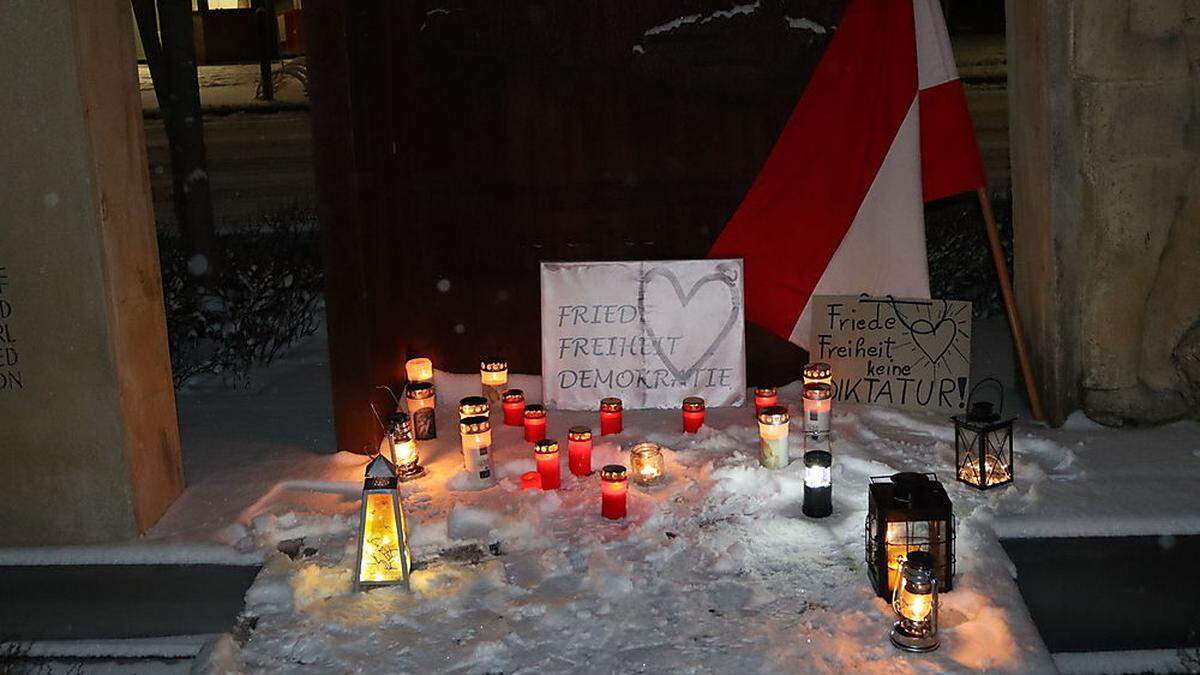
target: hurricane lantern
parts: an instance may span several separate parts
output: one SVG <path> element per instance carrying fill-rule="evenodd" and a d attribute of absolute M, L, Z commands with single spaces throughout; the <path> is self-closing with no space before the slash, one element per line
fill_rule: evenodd
<path fill-rule="evenodd" d="M 928 652 L 937 649 L 939 642 L 937 633 L 939 601 L 938 592 L 939 584 L 934 568 L 935 564 L 931 554 L 921 551 L 915 551 L 909 554 L 901 566 L 899 583 L 893 594 L 892 606 L 898 618 L 890 635 L 891 642 L 899 649 L 911 652 Z"/>
<path fill-rule="evenodd" d="M 365 590 L 375 587 L 402 584 L 407 585 L 411 568 L 411 557 L 408 545 L 406 522 L 398 486 L 398 480 L 394 465 L 384 455 L 378 455 L 366 467 L 363 489 L 355 579 L 355 590 Z"/>
<path fill-rule="evenodd" d="M 761 411 L 758 416 L 758 421 L 760 441 L 760 464 L 764 467 L 770 469 L 780 469 L 788 465 L 789 459 L 789 437 L 790 420 L 787 408 L 782 406 L 769 406 Z"/>
<path fill-rule="evenodd" d="M 876 594 L 883 598 L 890 598 L 899 579 L 901 563 L 914 551 L 928 552 L 941 591 L 951 591 L 955 564 L 954 544 L 955 540 L 953 507 L 944 487 L 933 474 L 905 472 L 870 478 L 868 511 L 865 528 L 865 550 L 868 573 Z"/>
<path fill-rule="evenodd" d="M 419 478 L 425 474 L 425 468 L 421 465 L 417 446 L 414 439 L 412 423 L 408 414 L 398 411 L 387 416 L 385 423 L 385 434 L 381 444 L 380 454 L 385 456 L 394 464 L 398 480 L 402 482 Z"/>
<path fill-rule="evenodd" d="M 1003 387 L 997 379 L 987 378 L 976 385 L 969 394 L 966 414 L 953 416 L 955 437 L 956 476 L 959 481 L 982 490 L 1008 484 L 1014 480 L 1013 429 L 1015 417 L 1003 418 Z M 993 383 L 998 391 L 995 402 L 987 400 L 974 400 L 981 386 Z"/>

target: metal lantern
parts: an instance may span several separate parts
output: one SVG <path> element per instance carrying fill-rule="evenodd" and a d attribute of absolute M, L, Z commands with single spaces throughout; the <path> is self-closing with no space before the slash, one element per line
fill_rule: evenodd
<path fill-rule="evenodd" d="M 1015 417 L 1003 418 L 1003 386 L 993 378 L 987 378 L 976 385 L 969 394 L 967 414 L 952 416 L 955 427 L 956 478 L 960 481 L 982 490 L 1011 483 L 1014 479 L 1013 440 L 1013 425 Z M 996 403 L 986 400 L 975 400 L 976 393 L 986 384 L 994 384 L 997 391 Z"/>
<path fill-rule="evenodd" d="M 383 440 L 380 454 L 385 456 L 394 464 L 398 479 L 402 482 L 419 478 L 425 474 L 425 468 L 421 465 L 418 450 L 414 438 L 410 416 L 406 413 L 398 411 L 387 416 L 385 424 L 385 435 Z"/>
<path fill-rule="evenodd" d="M 875 592 L 881 598 L 891 598 L 900 576 L 901 563 L 913 552 L 922 551 L 929 553 L 940 591 L 951 591 L 955 567 L 953 507 L 944 487 L 933 474 L 905 472 L 870 479 L 868 512 L 865 527 L 865 553 L 868 572 Z"/>
<path fill-rule="evenodd" d="M 893 594 L 892 606 L 898 618 L 890 635 L 891 642 L 899 649 L 911 652 L 928 652 L 937 649 L 939 642 L 937 634 L 939 600 L 938 595 L 939 584 L 934 569 L 934 560 L 930 554 L 919 550 L 908 555 L 901 568 L 900 581 Z"/>
<path fill-rule="evenodd" d="M 809 450 L 804 453 L 804 485 L 802 511 L 806 516 L 814 518 L 823 518 L 832 515 L 832 453 L 825 450 Z"/>
<path fill-rule="evenodd" d="M 408 547 L 406 522 L 400 495 L 397 489 L 398 481 L 395 466 L 385 457 L 379 454 L 366 467 L 363 489 L 358 548 L 355 569 L 355 589 L 360 590 L 389 585 L 408 584 L 411 567 L 411 555 Z"/>

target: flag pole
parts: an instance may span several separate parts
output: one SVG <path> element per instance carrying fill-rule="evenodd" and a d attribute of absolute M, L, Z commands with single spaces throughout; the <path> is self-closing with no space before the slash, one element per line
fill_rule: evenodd
<path fill-rule="evenodd" d="M 993 261 L 997 274 L 1013 341 L 1016 351 L 1033 419 L 1040 421 L 1045 419 L 1039 392 L 1026 347 L 1021 319 L 1015 304 L 1011 281 L 990 198 L 986 186 L 976 189 L 983 215 Z"/>

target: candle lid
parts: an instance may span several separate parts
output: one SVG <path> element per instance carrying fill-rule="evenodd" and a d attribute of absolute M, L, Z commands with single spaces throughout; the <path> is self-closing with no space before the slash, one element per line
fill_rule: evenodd
<path fill-rule="evenodd" d="M 616 397 L 606 397 L 601 399 L 600 404 L 600 410 L 607 412 L 618 412 L 622 411 L 623 405 L 621 399 Z"/>
<path fill-rule="evenodd" d="M 657 454 L 661 454 L 661 447 L 653 442 L 641 442 L 634 445 L 630 450 L 631 455 L 645 456 Z"/>
<path fill-rule="evenodd" d="M 777 387 L 756 387 L 754 393 L 756 397 L 762 397 L 777 396 Z"/>
<path fill-rule="evenodd" d="M 568 439 L 574 441 L 584 441 L 591 440 L 593 435 L 591 429 L 585 426 L 572 426 L 568 431 Z"/>
<path fill-rule="evenodd" d="M 810 383 L 803 386 L 803 398 L 813 400 L 823 400 L 832 398 L 832 388 L 829 384 L 823 383 Z"/>
<path fill-rule="evenodd" d="M 603 467 L 600 472 L 601 479 L 607 481 L 620 481 L 626 479 L 626 467 L 621 465 L 611 464 Z"/>
<path fill-rule="evenodd" d="M 434 397 L 434 389 L 432 383 L 425 381 L 415 381 L 408 384 L 405 390 L 405 397 L 412 399 L 424 399 Z"/>
<path fill-rule="evenodd" d="M 488 372 L 500 372 L 508 370 L 508 364 L 506 360 L 495 358 L 483 359 L 480 364 L 480 370 Z"/>
<path fill-rule="evenodd" d="M 811 450 L 804 453 L 803 459 L 805 467 L 819 467 L 830 468 L 832 464 L 832 455 L 829 451 L 821 450 Z"/>
<path fill-rule="evenodd" d="M 509 389 L 504 392 L 502 397 L 505 402 L 511 402 L 524 401 L 524 395 L 522 389 Z"/>
<path fill-rule="evenodd" d="M 489 403 L 487 398 L 482 396 L 470 396 L 460 399 L 459 410 L 463 415 L 474 416 L 483 415 L 487 414 L 490 408 Z"/>
<path fill-rule="evenodd" d="M 460 421 L 460 433 L 465 434 L 472 434 L 490 431 L 490 422 L 488 418 L 481 416 L 466 417 Z"/>
<path fill-rule="evenodd" d="M 540 404 L 528 404 L 524 411 L 524 416 L 527 418 L 532 418 L 534 419 L 546 417 L 547 412 L 544 406 Z"/>
<path fill-rule="evenodd" d="M 831 367 L 828 363 L 820 362 L 814 362 L 806 365 L 803 372 L 804 376 L 811 379 L 823 379 L 831 376 Z"/>
<path fill-rule="evenodd" d="M 534 450 L 535 454 L 553 454 L 559 452 L 559 447 L 557 441 L 550 439 L 542 439 L 534 442 Z"/>
<path fill-rule="evenodd" d="M 923 572 L 928 573 L 933 571 L 933 559 L 931 553 L 924 551 L 918 550 L 907 553 L 904 564 L 906 569 L 915 572 Z"/>
<path fill-rule="evenodd" d="M 892 475 L 890 479 L 894 486 L 893 498 L 896 502 L 905 503 L 912 503 L 920 492 L 925 489 L 929 482 L 929 477 L 925 474 L 913 472 L 901 472 Z"/>
<path fill-rule="evenodd" d="M 784 406 L 769 406 L 764 408 L 758 416 L 759 421 L 764 424 L 773 425 L 779 425 L 789 422 L 789 414 L 788 409 Z"/>
<path fill-rule="evenodd" d="M 682 409 L 686 411 L 703 411 L 705 408 L 705 401 L 703 398 L 695 396 L 690 396 L 683 399 L 682 404 Z"/>

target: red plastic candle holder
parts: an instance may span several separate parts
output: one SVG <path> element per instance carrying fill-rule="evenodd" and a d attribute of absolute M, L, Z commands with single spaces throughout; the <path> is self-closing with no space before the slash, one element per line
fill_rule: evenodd
<path fill-rule="evenodd" d="M 762 413 L 763 409 L 769 407 L 778 405 L 778 395 L 776 387 L 757 387 L 754 392 L 755 410 L 756 416 Z"/>
<path fill-rule="evenodd" d="M 697 397 L 686 397 L 682 403 L 682 409 L 683 431 L 686 433 L 697 433 L 703 424 L 705 419 L 705 402 L 703 398 Z"/>
<path fill-rule="evenodd" d="M 591 428 L 582 426 L 570 427 L 568 434 L 568 456 L 570 472 L 574 475 L 585 476 L 591 473 L 591 460 L 593 444 Z"/>
<path fill-rule="evenodd" d="M 503 394 L 502 405 L 504 421 L 504 425 L 509 426 L 524 426 L 525 397 L 522 390 L 518 389 L 509 389 Z"/>
<path fill-rule="evenodd" d="M 561 484 L 561 468 L 559 460 L 559 447 L 557 442 L 553 440 L 541 439 L 534 444 L 534 450 L 537 469 L 543 490 L 549 490 L 558 489 Z"/>
<path fill-rule="evenodd" d="M 526 406 L 523 413 L 524 419 L 524 437 L 527 442 L 535 442 L 546 438 L 547 418 L 547 412 L 543 405 L 537 404 L 531 404 Z"/>
<path fill-rule="evenodd" d="M 600 430 L 602 436 L 617 434 L 621 433 L 623 429 L 623 405 L 620 398 L 612 397 L 605 397 L 600 402 Z"/>
<path fill-rule="evenodd" d="M 628 485 L 626 469 L 623 465 L 605 465 L 601 471 L 601 513 L 604 518 L 612 520 L 618 520 L 624 518 L 627 512 L 627 499 Z"/>

